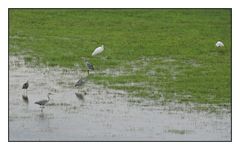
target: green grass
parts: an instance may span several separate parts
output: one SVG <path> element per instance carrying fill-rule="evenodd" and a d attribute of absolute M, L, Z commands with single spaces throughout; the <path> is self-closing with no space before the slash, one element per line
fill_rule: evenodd
<path fill-rule="evenodd" d="M 158 99 L 163 96 L 166 101 L 176 100 L 180 102 L 194 102 L 216 104 L 230 104 L 231 100 L 231 9 L 10 9 L 9 14 L 9 47 L 10 55 L 24 55 L 27 61 L 32 61 L 32 56 L 40 63 L 47 64 L 51 66 L 73 67 L 77 64 L 84 65 L 80 57 L 86 57 L 96 67 L 96 73 L 91 76 L 91 80 L 98 84 L 102 84 L 111 88 L 124 90 L 128 91 L 131 95 L 154 99 Z M 91 57 L 91 54 L 94 49 L 102 44 L 106 45 L 103 53 L 96 57 Z M 216 48 L 215 43 L 219 40 L 223 41 L 226 46 L 222 48 Z M 106 73 L 107 68 L 110 73 Z"/>

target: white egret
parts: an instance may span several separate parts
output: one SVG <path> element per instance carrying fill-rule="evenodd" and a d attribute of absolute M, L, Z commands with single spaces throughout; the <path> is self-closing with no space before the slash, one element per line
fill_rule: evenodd
<path fill-rule="evenodd" d="M 97 47 L 92 54 L 92 56 L 94 56 L 100 53 L 104 50 L 104 45 L 100 46 L 102 47 Z"/>
<path fill-rule="evenodd" d="M 217 41 L 216 46 L 217 47 L 223 47 L 224 45 L 221 41 Z"/>

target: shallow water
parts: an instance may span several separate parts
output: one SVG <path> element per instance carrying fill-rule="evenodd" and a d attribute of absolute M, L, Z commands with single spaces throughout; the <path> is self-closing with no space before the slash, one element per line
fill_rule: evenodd
<path fill-rule="evenodd" d="M 12 141 L 231 141 L 231 113 L 227 110 L 220 108 L 215 112 L 203 111 L 195 110 L 195 104 L 164 103 L 164 100 L 156 101 L 131 97 L 130 98 L 126 92 L 113 90 L 94 84 L 89 80 L 81 90 L 73 87 L 80 77 L 87 75 L 83 72 L 74 70 L 58 68 L 45 68 L 26 66 L 23 60 L 19 57 L 10 56 L 9 65 L 9 140 Z M 46 95 L 50 92 L 53 93 L 50 101 L 46 107 L 42 109 L 33 102 L 43 99 L 47 99 Z M 22 84 L 28 80 L 30 85 L 26 98 L 22 96 L 24 92 L 22 89 Z"/>

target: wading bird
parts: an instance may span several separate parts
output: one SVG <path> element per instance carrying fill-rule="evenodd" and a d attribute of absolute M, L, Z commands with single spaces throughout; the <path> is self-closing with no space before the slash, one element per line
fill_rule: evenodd
<path fill-rule="evenodd" d="M 29 86 L 28 80 L 27 82 L 23 84 L 22 89 L 25 89 L 25 93 L 27 96 L 27 90 Z"/>
<path fill-rule="evenodd" d="M 87 69 L 88 74 L 89 76 L 89 72 L 90 70 L 94 70 L 94 69 L 93 65 L 86 60 L 84 58 L 85 65 L 86 63 Z"/>
<path fill-rule="evenodd" d="M 87 77 L 83 78 L 80 79 L 80 81 L 79 79 L 75 85 L 75 87 L 82 87 L 87 81 Z"/>
<path fill-rule="evenodd" d="M 41 100 L 34 103 L 37 104 L 43 107 L 41 108 L 45 108 L 44 107 L 50 100 L 50 95 L 54 95 L 52 93 L 48 93 L 47 98 L 48 96 L 48 100 Z"/>
<path fill-rule="evenodd" d="M 100 53 L 104 50 L 104 45 L 101 46 L 96 48 L 92 54 L 92 56 L 94 56 Z"/>
<path fill-rule="evenodd" d="M 223 47 L 224 45 L 221 41 L 217 41 L 216 45 L 215 43 L 216 47 Z"/>
<path fill-rule="evenodd" d="M 82 78 L 76 82 L 75 87 L 80 87 L 84 85 L 87 81 L 87 77 L 83 78 Z"/>

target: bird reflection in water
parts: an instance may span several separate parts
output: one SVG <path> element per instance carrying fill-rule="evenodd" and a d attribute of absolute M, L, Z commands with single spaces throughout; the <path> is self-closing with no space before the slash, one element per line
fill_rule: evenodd
<path fill-rule="evenodd" d="M 79 93 L 75 93 L 76 97 L 80 100 L 84 100 L 84 98 L 83 94 Z"/>
<path fill-rule="evenodd" d="M 37 116 L 39 116 L 39 119 L 44 119 L 44 114 L 42 110 L 41 109 L 41 113 Z"/>
<path fill-rule="evenodd" d="M 28 104 L 29 100 L 28 96 L 26 95 L 22 95 L 22 98 L 25 103 Z"/>
<path fill-rule="evenodd" d="M 53 131 L 54 130 L 50 124 L 50 120 L 54 117 L 50 117 L 54 115 L 53 114 L 43 113 L 45 112 L 41 112 L 39 113 L 38 113 L 36 117 L 37 117 L 36 120 L 38 124 L 35 128 L 40 132 L 43 133 L 48 133 Z"/>

